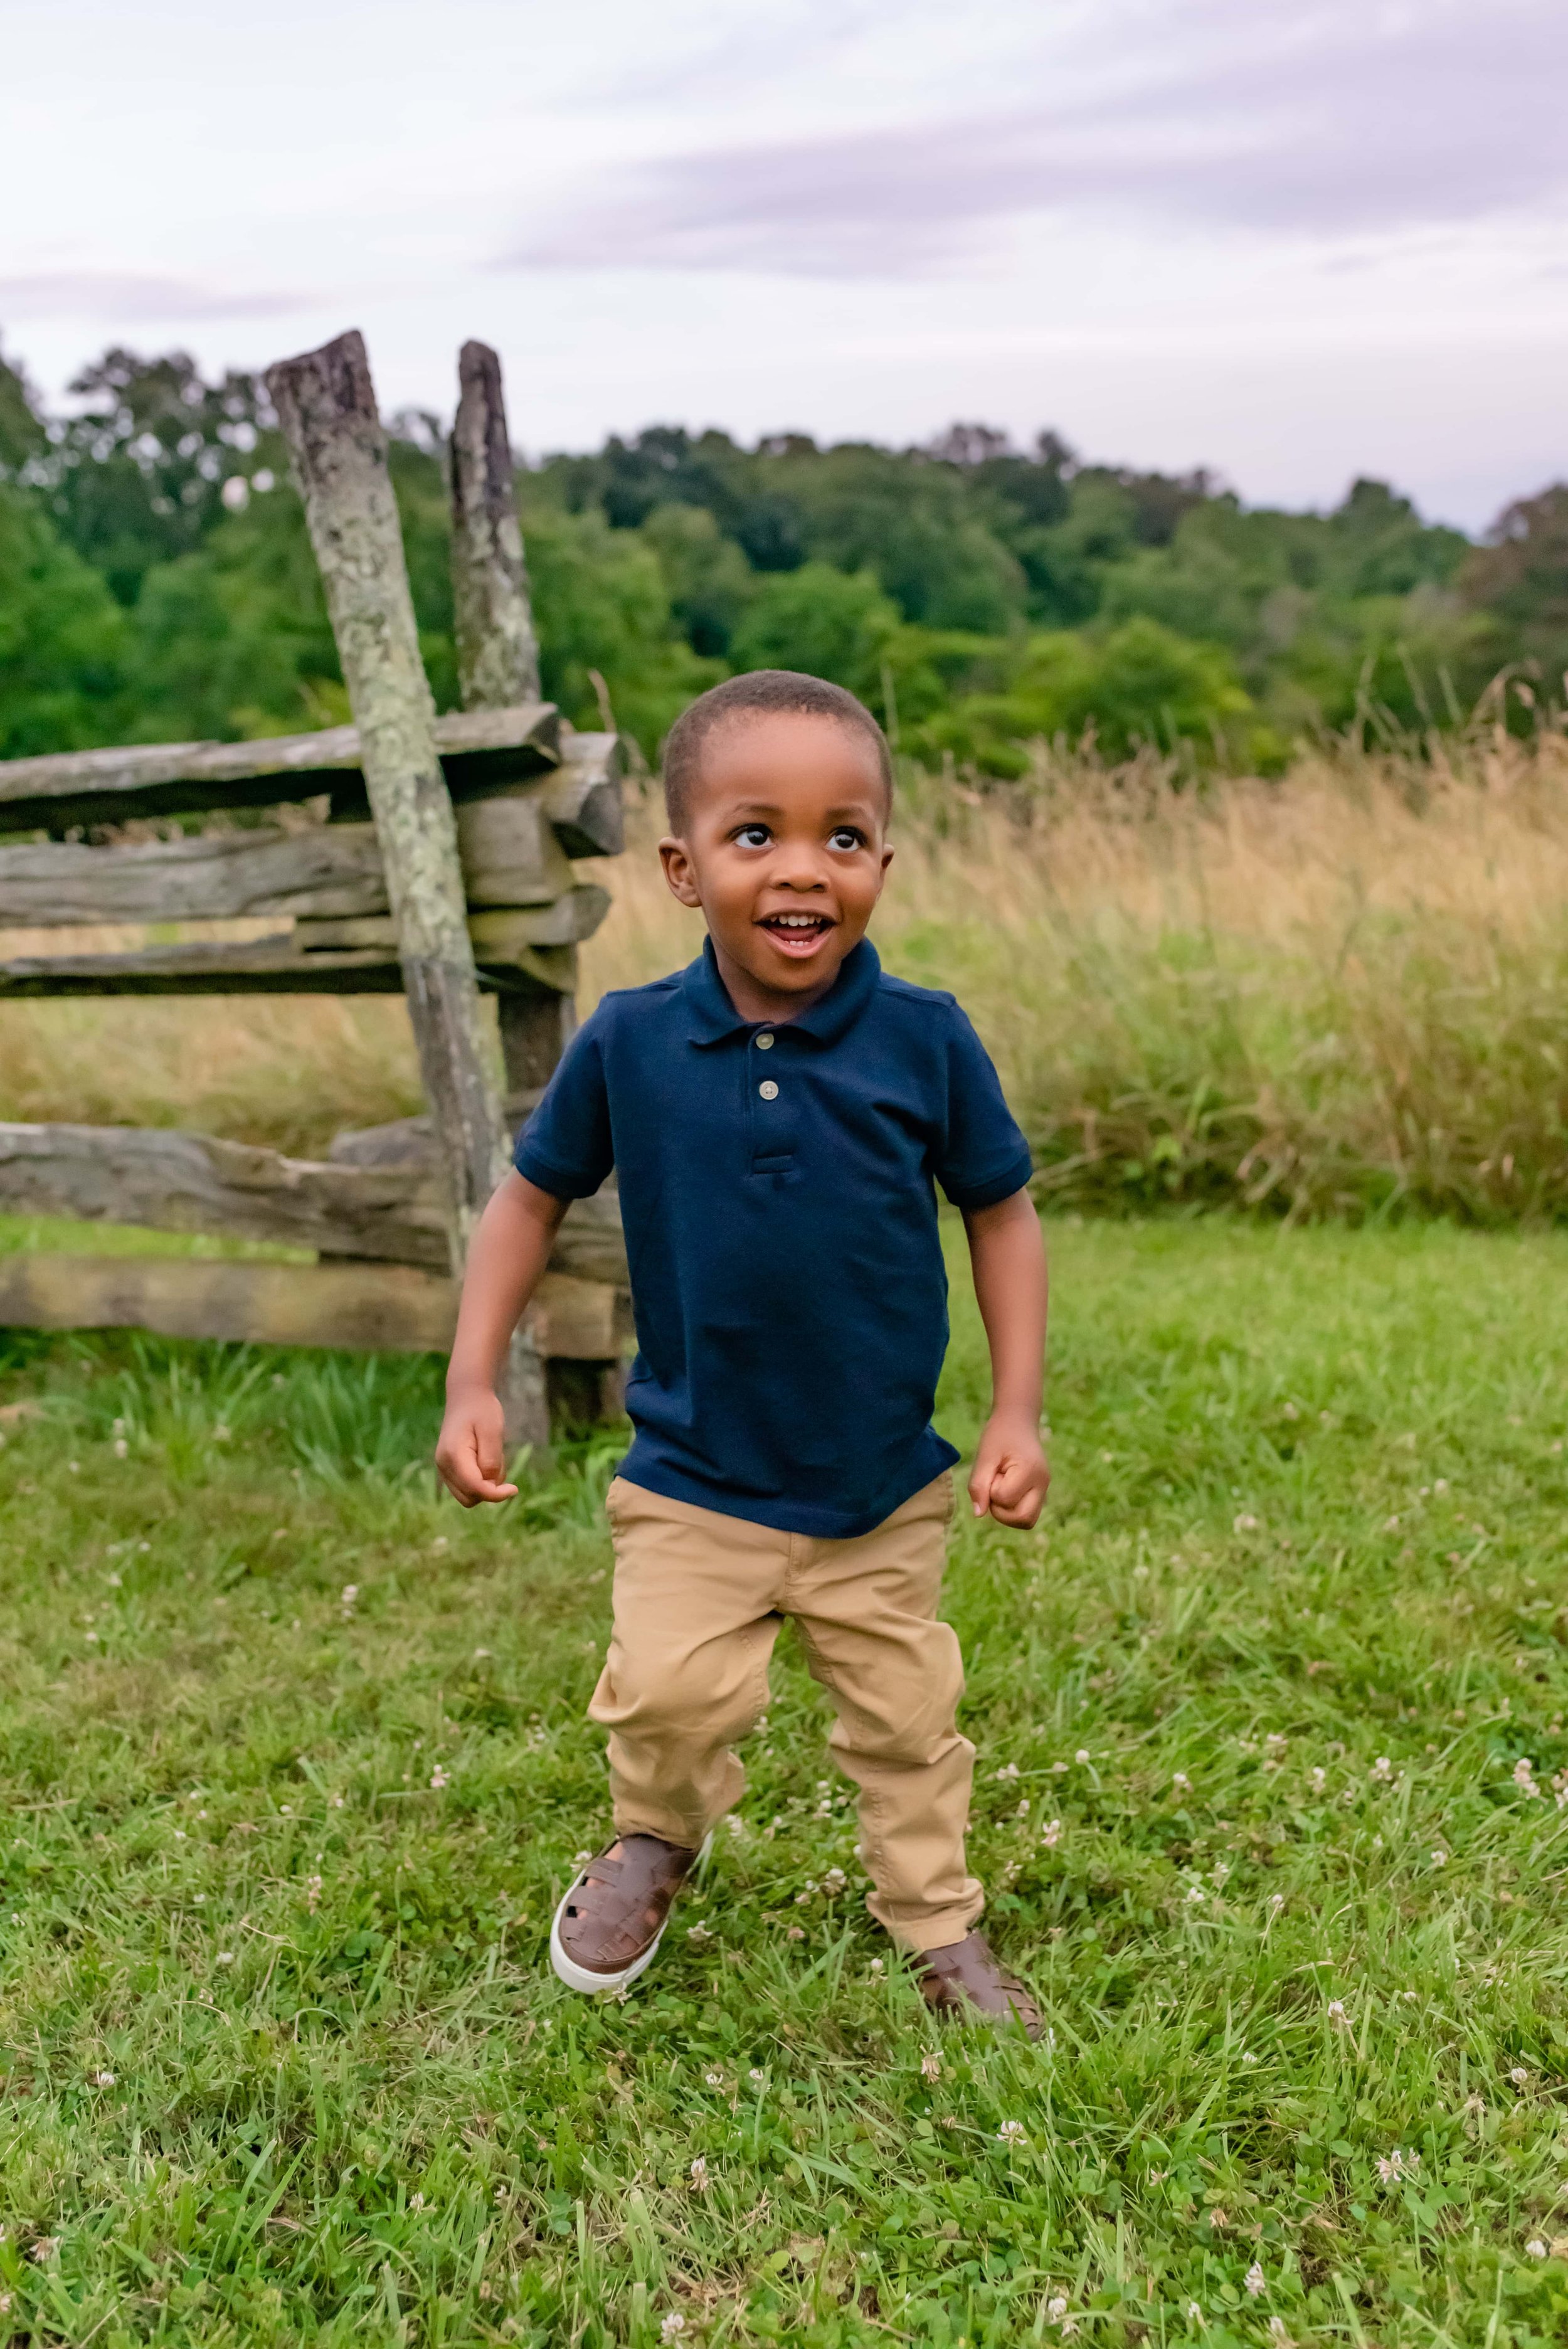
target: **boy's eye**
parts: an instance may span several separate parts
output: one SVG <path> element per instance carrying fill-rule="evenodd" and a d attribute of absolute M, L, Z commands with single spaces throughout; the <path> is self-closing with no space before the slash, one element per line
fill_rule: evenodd
<path fill-rule="evenodd" d="M 735 836 L 739 844 L 751 848 L 761 848 L 769 844 L 770 834 L 768 827 L 760 823 L 751 823 L 741 827 Z"/>
<path fill-rule="evenodd" d="M 841 851 L 853 851 L 863 845 L 862 836 L 852 827 L 841 826 L 836 828 L 830 836 L 829 843 L 832 848 Z"/>

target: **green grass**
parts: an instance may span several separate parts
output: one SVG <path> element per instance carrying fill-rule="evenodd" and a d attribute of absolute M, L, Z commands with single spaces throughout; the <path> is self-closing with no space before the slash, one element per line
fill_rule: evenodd
<path fill-rule="evenodd" d="M 997 1942 L 1039 1989 L 1054 2045 L 938 2030 L 857 1904 L 819 1889 L 853 1846 L 815 1691 L 787 1653 L 742 1813 L 646 1980 L 625 2002 L 575 2000 L 545 1968 L 548 1917 L 578 1853 L 603 1833 L 602 1744 L 582 1718 L 608 1622 L 608 1548 L 597 1507 L 614 1447 L 579 1453 L 508 1513 L 470 1519 L 435 1500 L 428 1470 L 437 1365 L 13 1339 L 0 1401 L 40 1397 L 46 1415 L 0 1422 L 0 1767 L 10 1812 L 0 1900 L 0 2339 L 83 2343 L 1340 2343 L 1505 2349 L 1567 2334 L 1568 1959 L 1561 1904 L 1568 1832 L 1551 1782 L 1568 1761 L 1565 1575 L 1568 1238 L 1274 1230 L 1213 1223 L 1057 1229 L 1056 1497 L 1038 1536 L 957 1531 L 949 1599 L 970 1663 L 965 1723 L 982 1748 L 973 1836 Z M 942 1417 L 965 1441 L 984 1394 L 975 1321 L 962 1301 Z"/>

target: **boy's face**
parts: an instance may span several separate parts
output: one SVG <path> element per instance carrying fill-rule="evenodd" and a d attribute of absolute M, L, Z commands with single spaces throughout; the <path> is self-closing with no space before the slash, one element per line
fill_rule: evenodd
<path fill-rule="evenodd" d="M 787 1018 L 829 991 L 845 957 L 864 934 L 893 851 L 885 843 L 886 795 L 874 747 L 851 727 L 810 713 L 738 714 L 716 727 L 703 745 L 700 775 L 694 780 L 683 836 L 664 838 L 659 849 L 669 887 L 681 903 L 703 910 L 725 983 L 742 1019 Z"/>

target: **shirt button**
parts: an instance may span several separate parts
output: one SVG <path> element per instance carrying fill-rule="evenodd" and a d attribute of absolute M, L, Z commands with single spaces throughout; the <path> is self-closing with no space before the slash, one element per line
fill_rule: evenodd
<path fill-rule="evenodd" d="M 758 1050 L 766 1050 L 772 1048 L 775 1040 L 772 1032 L 763 1032 L 757 1035 L 755 1040 Z"/>
<path fill-rule="evenodd" d="M 765 1101 L 770 1102 L 777 1099 L 779 1088 L 772 1080 L 762 1081 L 758 1088 L 759 1096 Z"/>

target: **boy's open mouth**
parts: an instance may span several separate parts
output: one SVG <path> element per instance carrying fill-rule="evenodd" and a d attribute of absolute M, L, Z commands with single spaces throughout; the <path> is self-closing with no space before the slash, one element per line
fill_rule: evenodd
<path fill-rule="evenodd" d="M 765 929 L 773 942 L 784 952 L 795 957 L 804 957 L 813 952 L 836 925 L 830 916 L 818 912 L 776 914 L 763 917 L 758 926 Z"/>

